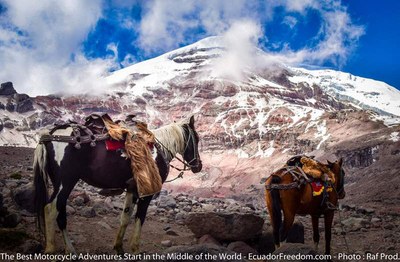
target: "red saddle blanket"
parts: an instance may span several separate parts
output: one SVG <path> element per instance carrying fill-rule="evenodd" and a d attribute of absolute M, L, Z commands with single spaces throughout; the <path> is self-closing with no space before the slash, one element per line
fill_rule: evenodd
<path fill-rule="evenodd" d="M 124 149 L 125 147 L 125 141 L 118 141 L 109 139 L 109 140 L 104 141 L 106 142 L 106 147 L 107 151 L 115 151 L 119 149 Z M 154 148 L 154 144 L 152 143 L 147 143 L 150 150 L 153 150 Z"/>
<path fill-rule="evenodd" d="M 105 141 L 106 143 L 106 147 L 107 151 L 115 151 L 119 149 L 123 149 L 125 146 L 125 141 L 121 141 L 113 140 L 110 139 Z"/>
<path fill-rule="evenodd" d="M 323 181 L 315 181 L 311 183 L 313 194 L 313 196 L 317 196 L 321 195 L 324 190 L 325 186 L 324 185 L 322 182 Z M 327 188 L 327 192 L 331 192 L 333 188 L 329 187 Z"/>

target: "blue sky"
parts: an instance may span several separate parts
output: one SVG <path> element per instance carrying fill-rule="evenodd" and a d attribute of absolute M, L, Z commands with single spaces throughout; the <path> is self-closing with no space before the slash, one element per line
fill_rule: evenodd
<path fill-rule="evenodd" d="M 39 1 L 17 0 L 0 0 L 0 82 L 13 81 L 18 91 L 34 95 L 65 91 L 76 92 L 104 87 L 103 76 L 114 70 L 154 57 L 174 49 L 213 35 L 223 35 L 235 25 L 241 24 L 244 29 L 251 33 L 251 37 L 259 48 L 276 56 L 283 62 L 293 65 L 304 65 L 337 69 L 361 76 L 383 81 L 399 89 L 400 85 L 400 77 L 397 72 L 400 67 L 400 34 L 398 29 L 400 25 L 400 1 L 392 0 L 379 1 L 367 0 L 328 0 L 324 1 L 310 0 L 267 0 L 261 1 L 249 0 L 205 0 L 201 1 L 189 0 L 151 0 L 147 1 L 121 0 L 109 1 L 103 0 L 71 0 L 67 1 L 45 0 Z M 242 37 L 240 31 L 232 37 Z"/>

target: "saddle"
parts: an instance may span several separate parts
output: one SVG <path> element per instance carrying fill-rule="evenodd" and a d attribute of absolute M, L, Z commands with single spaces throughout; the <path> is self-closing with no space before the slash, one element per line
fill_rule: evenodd
<path fill-rule="evenodd" d="M 304 172 L 304 173 L 313 178 L 317 180 L 320 180 L 324 182 L 330 182 L 335 183 L 335 177 L 332 171 L 325 165 L 315 160 L 314 161 L 314 156 L 308 157 L 310 156 L 296 156 L 289 159 L 286 164 L 289 166 L 293 166 L 301 168 Z"/>

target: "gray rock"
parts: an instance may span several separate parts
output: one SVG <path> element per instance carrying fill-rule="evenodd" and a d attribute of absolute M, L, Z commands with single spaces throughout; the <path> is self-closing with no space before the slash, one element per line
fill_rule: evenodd
<path fill-rule="evenodd" d="M 98 224 L 105 229 L 110 230 L 112 229 L 111 226 L 104 221 L 99 221 Z"/>
<path fill-rule="evenodd" d="M 201 206 L 203 211 L 206 212 L 210 212 L 214 211 L 215 207 L 214 205 L 210 204 L 202 204 Z"/>
<path fill-rule="evenodd" d="M 14 124 L 13 121 L 9 120 L 6 120 L 3 124 L 4 127 L 9 129 L 13 129 L 14 128 Z"/>
<path fill-rule="evenodd" d="M 350 218 L 343 220 L 342 223 L 348 232 L 349 231 L 357 231 L 369 224 L 369 221 L 363 218 L 350 217 Z"/>
<path fill-rule="evenodd" d="M 175 230 L 170 229 L 166 231 L 166 234 L 172 236 L 179 236 L 179 234 L 174 231 Z"/>
<path fill-rule="evenodd" d="M 173 208 L 177 207 L 177 204 L 175 200 L 172 196 L 162 196 L 160 197 L 159 206 L 161 208 Z"/>
<path fill-rule="evenodd" d="M 34 206 L 35 193 L 34 190 L 33 183 L 30 183 L 18 188 L 17 188 L 13 190 L 13 197 L 14 201 L 18 204 L 18 206 L 32 213 L 36 212 L 35 211 Z"/>
<path fill-rule="evenodd" d="M 299 221 L 296 221 L 292 226 L 288 233 L 288 235 L 286 241 L 289 243 L 304 243 L 304 228 L 303 224 Z"/>
<path fill-rule="evenodd" d="M 93 208 L 95 209 L 96 213 L 101 214 L 108 214 L 111 210 L 112 212 L 112 208 L 105 204 L 104 201 L 96 199 L 95 201 L 94 199 Z"/>
<path fill-rule="evenodd" d="M 72 202 L 73 202 L 74 205 L 78 206 L 82 206 L 84 205 L 84 201 L 83 197 L 79 196 L 78 196 L 74 198 Z"/>
<path fill-rule="evenodd" d="M 68 215 L 72 215 L 76 213 L 76 210 L 72 207 L 69 205 L 66 206 L 66 211 Z"/>
<path fill-rule="evenodd" d="M 96 212 L 94 208 L 92 207 L 83 207 L 81 211 L 80 210 L 80 215 L 84 217 L 91 218 L 96 216 Z"/>
<path fill-rule="evenodd" d="M 15 213 L 5 216 L 4 219 L 3 226 L 7 228 L 13 228 L 17 226 L 21 221 L 21 216 L 19 214 Z"/>
<path fill-rule="evenodd" d="M 188 205 L 187 205 L 183 207 L 183 211 L 188 212 L 190 212 L 192 209 L 192 207 Z"/>
<path fill-rule="evenodd" d="M 275 251 L 275 246 L 274 241 L 273 234 L 271 230 L 268 231 L 264 233 L 257 239 L 257 244 L 256 242 L 257 248 L 256 246 L 257 251 L 261 254 L 269 254 Z"/>
<path fill-rule="evenodd" d="M 236 242 L 231 242 L 227 247 L 228 249 L 233 251 L 237 253 L 240 253 L 244 255 L 248 255 L 249 253 L 256 254 L 257 254 L 257 251 L 244 242 L 242 241 L 234 241 Z"/>
<path fill-rule="evenodd" d="M 16 94 L 14 95 L 15 105 L 15 111 L 19 113 L 24 113 L 30 111 L 34 109 L 32 100 L 28 95 L 24 94 Z"/>
<path fill-rule="evenodd" d="M 264 221 L 261 217 L 251 214 L 247 214 L 233 213 L 229 214 L 210 212 L 204 213 L 189 213 L 185 223 L 189 228 L 198 238 L 204 235 L 209 234 L 219 240 L 237 241 L 250 239 L 261 234 Z"/>
<path fill-rule="evenodd" d="M 6 96 L 10 95 L 13 95 L 17 93 L 13 86 L 12 82 L 4 82 L 6 83 L 2 83 L 0 87 L 0 95 L 5 95 L 3 96 L 8 95 Z"/>
<path fill-rule="evenodd" d="M 371 219 L 371 223 L 374 224 L 378 223 L 382 221 L 380 218 L 374 217 Z"/>
<path fill-rule="evenodd" d="M 40 242 L 37 241 L 32 239 L 30 239 L 26 241 L 18 248 L 23 251 L 21 252 L 24 254 L 33 254 L 38 253 L 42 251 L 43 247 Z"/>
<path fill-rule="evenodd" d="M 161 245 L 164 247 L 171 247 L 172 245 L 172 241 L 170 240 L 163 240 L 162 242 L 161 240 Z"/>

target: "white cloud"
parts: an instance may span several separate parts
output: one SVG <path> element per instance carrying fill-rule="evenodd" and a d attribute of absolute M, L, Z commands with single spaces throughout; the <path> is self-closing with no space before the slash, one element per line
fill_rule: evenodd
<path fill-rule="evenodd" d="M 298 22 L 298 21 L 295 17 L 291 16 L 285 16 L 282 23 L 286 25 L 291 29 L 293 29 L 296 25 Z"/>
<path fill-rule="evenodd" d="M 102 8 L 102 1 L 82 1 L 78 0 L 60 1 L 53 0 L 33 1 L 21 1 L 5 0 L 4 4 L 7 10 L 0 22 L 0 38 L 2 42 L 0 46 L 0 59 L 2 67 L 0 74 L 0 81 L 13 81 L 18 92 L 23 92 L 33 95 L 45 94 L 55 92 L 80 92 L 101 87 L 103 82 L 100 77 L 106 73 L 113 62 L 112 58 L 104 59 L 87 59 L 80 50 L 82 43 L 101 16 Z"/>
<path fill-rule="evenodd" d="M 149 53 L 170 50 L 177 47 L 181 44 L 186 44 L 193 41 L 193 34 L 198 34 L 206 36 L 223 34 L 231 26 L 233 22 L 251 17 L 257 9 L 254 5 L 245 0 L 225 1 L 205 0 L 201 1 L 189 0 L 155 0 L 148 1 L 140 25 L 138 43 L 143 50 Z"/>
<path fill-rule="evenodd" d="M 226 48 L 226 52 L 212 64 L 212 68 L 211 72 L 212 76 L 221 77 L 225 77 L 230 79 L 239 80 L 242 78 L 243 70 L 254 68 L 257 64 L 257 51 L 256 47 L 262 34 L 261 26 L 252 21 L 248 20 L 234 22 L 232 25 L 225 33 L 222 38 L 222 45 Z"/>
<path fill-rule="evenodd" d="M 110 43 L 107 48 L 113 54 L 103 59 L 92 59 L 85 57 L 82 51 L 82 44 L 103 14 L 103 8 L 112 8 L 119 16 L 121 28 L 135 30 L 139 37 L 134 43 L 143 52 L 150 54 L 168 51 L 201 38 L 212 35 L 223 35 L 229 53 L 218 62 L 226 65 L 216 72 L 222 75 L 234 75 L 245 67 L 250 67 L 280 62 L 291 64 L 309 63 L 314 64 L 330 61 L 338 65 L 343 65 L 360 37 L 364 32 L 364 28 L 353 23 L 345 7 L 337 0 L 318 1 L 314 0 L 274 0 L 256 1 L 236 0 L 232 1 L 214 0 L 155 0 L 142 2 L 141 22 L 126 16 L 129 12 L 118 12 L 119 8 L 125 11 L 139 3 L 134 0 L 124 1 L 120 0 L 107 4 L 99 0 L 70 0 L 66 1 L 48 0 L 35 1 L 23 0 L 1 0 L 7 11 L 0 16 L 0 82 L 13 81 L 17 90 L 32 95 L 44 94 L 56 92 L 80 92 L 105 88 L 103 78 L 111 69 L 117 67 L 118 48 L 116 44 Z M 276 52 L 268 51 L 263 63 L 254 48 L 261 37 L 266 42 L 268 36 L 263 35 L 263 28 L 268 27 L 274 18 L 276 7 L 280 7 L 287 11 L 283 20 L 295 32 L 299 23 L 298 16 L 307 18 L 311 11 L 319 14 L 321 22 L 318 34 L 310 41 L 313 45 L 294 50 L 285 39 L 267 43 L 280 51 Z M 136 61 L 134 55 L 126 54 L 121 64 L 125 66 Z"/>
<path fill-rule="evenodd" d="M 237 27 L 240 21 L 246 21 L 258 25 L 262 24 L 268 26 L 268 22 L 273 19 L 275 7 L 283 7 L 289 14 L 283 19 L 283 23 L 295 30 L 298 22 L 293 13 L 306 17 L 310 10 L 318 13 L 321 19 L 320 32 L 315 37 L 313 46 L 308 46 L 295 50 L 291 50 L 289 42 L 268 43 L 272 46 L 278 46 L 285 47 L 279 52 L 270 52 L 267 57 L 273 61 L 292 64 L 309 63 L 316 64 L 330 61 L 339 66 L 344 64 L 349 54 L 353 49 L 359 38 L 365 33 L 362 26 L 354 25 L 345 7 L 337 0 L 318 1 L 314 0 L 282 0 L 278 1 L 270 0 L 263 2 L 243 1 L 218 1 L 206 0 L 201 2 L 192 0 L 178 1 L 152 0 L 148 2 L 147 10 L 144 15 L 139 32 L 140 36 L 138 43 L 145 50 L 149 52 L 160 51 L 167 51 L 177 47 L 182 44 L 190 43 L 192 30 L 201 28 L 204 36 L 219 35 L 229 32 L 231 27 Z M 234 35 L 242 40 L 247 36 Z M 247 48 L 242 49 L 247 52 Z M 263 37 L 267 39 L 268 35 Z"/>

